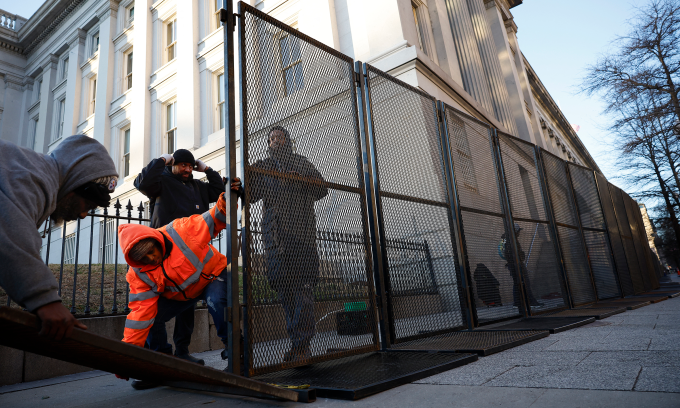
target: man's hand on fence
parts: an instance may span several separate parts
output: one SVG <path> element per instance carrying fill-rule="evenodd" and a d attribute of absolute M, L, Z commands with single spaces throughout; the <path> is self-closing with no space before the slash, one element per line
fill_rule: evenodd
<path fill-rule="evenodd" d="M 166 166 L 168 166 L 172 165 L 174 161 L 174 157 L 170 154 L 164 154 L 159 157 L 165 161 Z"/>
<path fill-rule="evenodd" d="M 41 321 L 41 328 L 39 335 L 48 337 L 58 341 L 71 336 L 74 326 L 87 331 L 86 326 L 78 321 L 60 302 L 52 302 L 37 309 L 36 313 Z"/>
<path fill-rule="evenodd" d="M 199 172 L 205 172 L 208 167 L 205 163 L 200 160 L 196 160 L 194 169 Z"/>

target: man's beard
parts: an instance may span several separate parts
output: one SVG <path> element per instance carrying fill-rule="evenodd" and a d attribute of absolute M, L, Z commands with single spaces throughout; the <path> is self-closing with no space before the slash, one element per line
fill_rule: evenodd
<path fill-rule="evenodd" d="M 62 200 L 57 202 L 57 205 L 50 217 L 55 226 L 60 226 L 65 221 L 70 221 L 78 219 L 82 210 L 82 199 L 78 197 L 75 194 L 66 196 Z"/>

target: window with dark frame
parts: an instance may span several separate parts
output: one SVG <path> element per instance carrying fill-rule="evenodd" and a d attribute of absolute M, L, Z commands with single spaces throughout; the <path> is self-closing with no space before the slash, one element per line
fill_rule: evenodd
<path fill-rule="evenodd" d="M 130 172 L 130 127 L 124 131 L 123 161 L 123 171 L 124 177 L 129 176 Z"/>
<path fill-rule="evenodd" d="M 127 54 L 126 61 L 126 73 L 125 77 L 126 89 L 127 90 L 131 89 L 132 85 L 132 78 L 133 56 L 133 52 L 131 51 Z"/>
<path fill-rule="evenodd" d="M 301 61 L 301 43 L 298 38 L 283 31 L 279 41 L 283 80 L 286 96 L 293 94 L 304 87 L 303 71 Z"/>
<path fill-rule="evenodd" d="M 226 120 L 225 113 L 226 115 L 225 108 L 225 89 L 224 74 L 220 74 L 217 78 L 217 107 L 219 118 L 219 130 L 224 129 Z"/>
<path fill-rule="evenodd" d="M 166 106 L 166 143 L 167 141 L 166 149 L 167 147 L 166 153 L 172 154 L 176 149 L 176 102 L 172 102 Z"/>
<path fill-rule="evenodd" d="M 176 50 L 177 20 L 175 19 L 167 24 L 166 29 L 166 39 L 167 61 L 170 62 L 175 58 L 176 54 Z"/>

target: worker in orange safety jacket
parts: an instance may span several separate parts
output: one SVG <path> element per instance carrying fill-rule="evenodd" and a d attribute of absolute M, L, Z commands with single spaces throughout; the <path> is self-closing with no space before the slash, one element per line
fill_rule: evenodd
<path fill-rule="evenodd" d="M 136 224 L 121 225 L 118 230 L 120 245 L 130 268 L 126 277 L 130 287 L 129 304 L 130 312 L 126 319 L 123 342 L 145 347 L 157 351 L 165 345 L 167 338 L 158 334 L 164 334 L 165 323 L 188 308 L 192 308 L 198 300 L 205 300 L 216 326 L 217 333 L 226 347 L 228 343 L 225 309 L 227 305 L 227 281 L 221 275 L 227 264 L 227 258 L 211 245 L 211 241 L 226 225 L 226 204 L 223 192 L 214 208 L 202 214 L 178 219 L 158 229 Z M 131 383 L 134 389 L 147 389 L 157 385 L 146 381 L 138 380 Z M 236 179 L 232 184 L 232 191 L 240 189 L 240 180 Z"/>

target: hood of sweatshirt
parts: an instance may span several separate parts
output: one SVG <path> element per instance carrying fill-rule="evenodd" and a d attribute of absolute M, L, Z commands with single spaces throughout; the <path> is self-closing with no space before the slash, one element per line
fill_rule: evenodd
<path fill-rule="evenodd" d="M 163 255 L 166 255 L 166 250 L 165 241 L 162 233 L 155 229 L 143 225 L 135 224 L 125 224 L 119 226 L 118 231 L 120 247 L 123 251 L 127 264 L 132 267 L 141 268 L 149 265 L 133 260 L 129 257 L 129 253 L 136 244 L 143 239 L 152 238 L 159 242 L 161 246 Z"/>
<path fill-rule="evenodd" d="M 58 167 L 59 187 L 57 195 L 57 200 L 59 200 L 72 191 L 84 184 L 101 177 L 118 176 L 114 163 L 105 147 L 96 140 L 84 135 L 75 135 L 64 139 L 56 149 L 49 156 L 55 161 Z"/>

